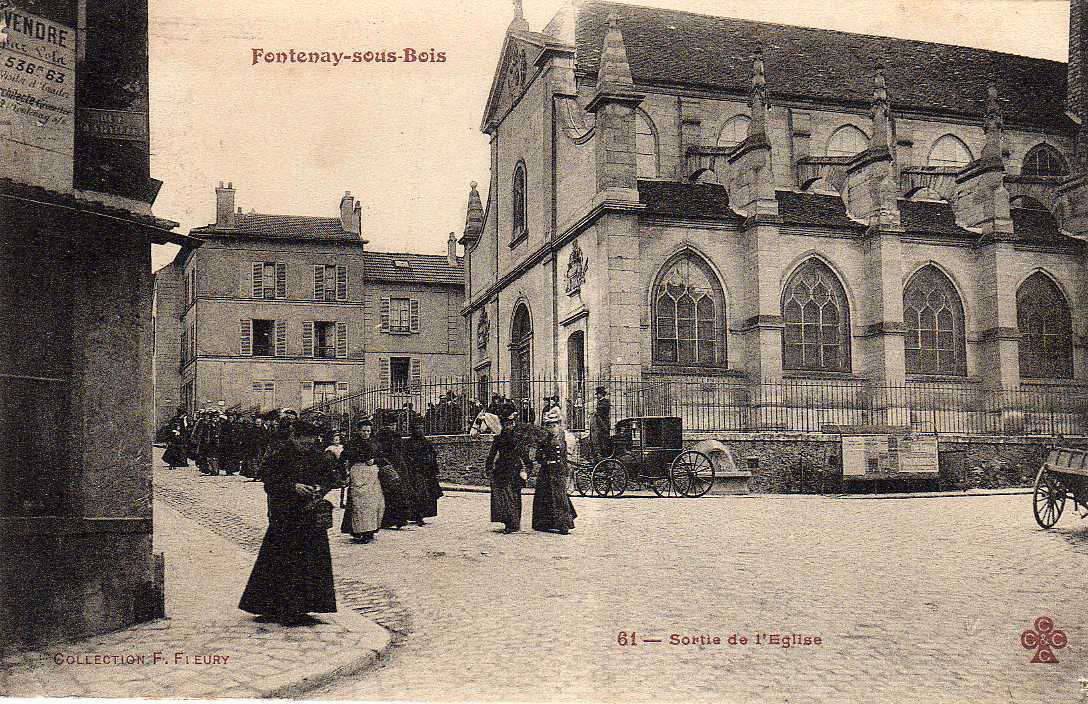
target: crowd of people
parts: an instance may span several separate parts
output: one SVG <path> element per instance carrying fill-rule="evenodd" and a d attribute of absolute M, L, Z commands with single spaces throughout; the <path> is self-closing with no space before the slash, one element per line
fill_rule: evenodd
<path fill-rule="evenodd" d="M 302 418 L 289 409 L 251 418 L 217 409 L 206 409 L 191 422 L 181 411 L 168 428 L 168 446 L 163 460 L 172 467 L 187 466 L 191 457 L 203 473 L 240 473 L 263 482 L 268 504 L 268 528 L 238 607 L 261 618 L 295 626 L 316 622 L 309 614 L 337 611 L 328 530 L 333 527 L 334 505 L 324 497 L 340 488 L 343 514 L 339 530 L 360 545 L 373 542 L 381 530 L 400 530 L 411 524 L 422 526 L 438 514 L 438 500 L 442 496 L 436 450 L 426 436 L 426 417 L 420 419 L 409 406 L 399 411 L 373 413 L 342 433 L 318 418 Z M 532 530 L 568 535 L 578 514 L 567 492 L 568 437 L 564 431 L 558 396 L 547 398 L 537 425 L 531 408 L 496 395 L 478 414 L 497 417 L 497 430 L 486 462 L 491 484 L 490 521 L 503 524 L 506 535 L 521 530 L 522 492 L 532 474 L 536 475 L 531 517 Z M 603 427 L 608 428 L 607 392 L 600 386 L 596 413 L 603 415 Z M 401 424 L 408 420 L 409 437 L 402 437 Z M 529 453 L 535 447 L 535 468 Z"/>

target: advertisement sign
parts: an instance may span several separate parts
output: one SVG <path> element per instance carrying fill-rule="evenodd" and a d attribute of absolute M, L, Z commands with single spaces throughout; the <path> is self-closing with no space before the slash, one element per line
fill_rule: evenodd
<path fill-rule="evenodd" d="M 937 438 L 931 434 L 903 433 L 899 434 L 863 434 L 842 436 L 842 465 L 844 478 L 885 478 L 899 474 L 936 474 L 938 470 Z"/>
<path fill-rule="evenodd" d="M 74 129 L 76 33 L 73 28 L 26 12 L 16 7 L 6 7 L 0 13 L 0 176 L 59 190 L 70 190 L 72 185 Z"/>

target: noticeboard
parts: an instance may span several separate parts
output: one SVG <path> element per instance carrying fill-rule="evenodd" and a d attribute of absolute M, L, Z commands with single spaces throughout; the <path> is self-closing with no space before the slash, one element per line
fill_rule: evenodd
<path fill-rule="evenodd" d="M 904 432 L 890 433 L 842 434 L 842 457 L 843 477 L 849 479 L 881 479 L 904 475 L 934 475 L 939 471 L 936 434 Z"/>
<path fill-rule="evenodd" d="M 75 65 L 76 32 L 72 27 L 11 7 L 1 10 L 0 25 L 0 144 L 5 163 L 14 170 L 0 175 L 50 188 L 67 190 L 71 188 L 74 141 Z"/>

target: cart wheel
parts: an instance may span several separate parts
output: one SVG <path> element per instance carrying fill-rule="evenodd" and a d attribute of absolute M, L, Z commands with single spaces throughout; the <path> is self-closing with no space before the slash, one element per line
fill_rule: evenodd
<path fill-rule="evenodd" d="M 591 493 L 592 487 L 592 466 L 587 464 L 574 467 L 573 474 L 573 489 L 581 496 L 587 496 Z"/>
<path fill-rule="evenodd" d="M 1041 467 L 1036 478 L 1033 497 L 1033 508 L 1036 521 L 1043 529 L 1049 529 L 1055 525 L 1063 512 L 1066 500 L 1066 492 L 1059 479 L 1046 471 L 1046 467 Z"/>
<path fill-rule="evenodd" d="M 694 450 L 688 450 L 683 452 L 674 459 L 670 471 L 674 485 L 681 495 L 691 498 L 700 497 L 706 494 L 713 485 L 715 476 L 715 469 L 713 464 L 705 454 Z"/>
<path fill-rule="evenodd" d="M 626 470 L 622 463 L 613 459 L 604 459 L 594 467 L 592 474 L 592 485 L 594 494 L 603 497 L 620 497 L 624 492 L 627 485 L 627 477 Z"/>
<path fill-rule="evenodd" d="M 669 497 L 677 495 L 670 473 L 662 468 L 662 476 L 652 478 L 649 482 L 650 487 L 658 497 Z"/>

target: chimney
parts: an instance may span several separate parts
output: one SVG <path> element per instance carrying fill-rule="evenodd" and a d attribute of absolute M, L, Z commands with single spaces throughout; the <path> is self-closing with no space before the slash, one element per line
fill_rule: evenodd
<path fill-rule="evenodd" d="M 454 267 L 457 265 L 457 241 L 454 232 L 450 231 L 448 241 L 448 262 L 449 266 Z"/>
<path fill-rule="evenodd" d="M 235 209 L 235 192 L 231 181 L 225 186 L 221 180 L 218 186 L 215 190 L 216 194 L 216 220 L 215 225 L 217 229 L 234 229 L 237 223 Z"/>
<path fill-rule="evenodd" d="M 340 211 L 341 227 L 344 232 L 354 232 L 353 227 L 353 221 L 354 199 L 349 190 L 345 192 L 340 203 Z"/>
<path fill-rule="evenodd" d="M 1067 78 L 1067 111 L 1076 118 L 1078 122 L 1083 121 L 1086 116 L 1085 102 L 1088 97 L 1085 93 L 1085 72 L 1088 68 L 1084 61 L 1084 52 L 1088 50 L 1088 3 L 1083 0 L 1070 0 L 1069 9 L 1070 16 L 1068 51 Z"/>
<path fill-rule="evenodd" d="M 360 236 L 359 237 L 365 244 L 366 240 L 362 238 L 361 229 L 361 201 L 355 201 L 354 208 L 352 214 L 352 229 L 349 231 Z"/>

